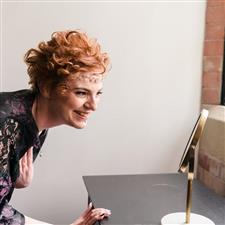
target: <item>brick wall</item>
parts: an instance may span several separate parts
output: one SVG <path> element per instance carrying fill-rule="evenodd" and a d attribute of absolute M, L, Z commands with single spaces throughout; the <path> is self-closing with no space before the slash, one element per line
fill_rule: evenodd
<path fill-rule="evenodd" d="M 206 15 L 205 36 L 203 64 L 202 97 L 202 104 L 211 104 L 216 105 L 220 104 L 221 92 L 222 76 L 222 72 L 224 44 L 225 22 L 225 0 L 208 0 L 207 4 Z"/>
<path fill-rule="evenodd" d="M 224 51 L 225 23 L 225 0 L 207 0 L 205 34 L 203 62 L 202 83 L 202 106 L 210 111 L 210 115 L 208 119 L 200 141 L 198 159 L 197 178 L 201 181 L 208 187 L 220 195 L 225 196 L 225 139 L 224 141 L 225 133 L 225 106 L 219 106 L 221 98 L 222 75 Z"/>
<path fill-rule="evenodd" d="M 225 196 L 225 106 L 213 105 L 206 105 L 209 107 L 208 109 L 205 104 L 204 107 L 210 111 L 203 133 L 201 137 L 199 148 L 198 157 L 197 178 L 205 184 L 209 188 L 213 190 L 220 195 Z"/>
<path fill-rule="evenodd" d="M 201 181 L 208 187 L 214 191 L 218 194 L 225 197 L 225 164 L 221 161 L 206 152 L 202 151 L 199 154 L 199 162 L 197 178 Z"/>

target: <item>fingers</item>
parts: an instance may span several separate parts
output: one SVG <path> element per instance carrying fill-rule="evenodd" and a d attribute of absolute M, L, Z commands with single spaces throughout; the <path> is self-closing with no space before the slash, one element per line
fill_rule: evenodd
<path fill-rule="evenodd" d="M 92 208 L 91 213 L 89 213 L 85 219 L 85 224 L 90 225 L 94 224 L 97 220 L 101 220 L 105 217 L 107 217 L 111 215 L 111 211 L 107 209 L 101 208 L 95 208 L 97 209 L 93 209 Z"/>
<path fill-rule="evenodd" d="M 97 209 L 93 209 L 92 212 L 94 214 L 98 214 L 103 215 L 103 213 L 106 217 L 107 216 L 111 215 L 111 211 L 107 209 L 103 208 L 95 208 Z"/>
<path fill-rule="evenodd" d="M 104 218 L 104 215 L 100 216 L 102 215 L 96 215 L 94 216 L 89 218 L 85 224 L 88 225 L 93 225 L 96 221 L 101 220 Z"/>
<path fill-rule="evenodd" d="M 33 147 L 29 148 L 28 150 L 23 156 L 20 160 L 20 167 L 24 168 L 28 167 L 29 168 L 33 166 Z"/>
<path fill-rule="evenodd" d="M 27 186 L 31 183 L 33 176 L 33 148 L 31 147 L 23 156 L 19 161 L 19 168 L 20 174 L 18 178 L 17 179 L 18 183 L 22 184 L 18 186 L 22 187 L 26 187 Z"/>
<path fill-rule="evenodd" d="M 27 169 L 27 153 L 23 154 L 25 155 L 19 160 L 20 172 L 20 174 L 24 174 Z"/>
<path fill-rule="evenodd" d="M 93 209 L 92 210 L 93 206 L 91 202 L 88 207 L 77 220 L 74 221 L 73 225 L 93 225 L 96 221 L 101 220 L 105 217 L 107 217 L 111 215 L 111 211 L 107 209 L 103 208 L 99 208 Z"/>
<path fill-rule="evenodd" d="M 33 147 L 32 147 L 27 151 L 26 155 L 27 153 L 27 163 L 28 167 L 34 166 L 33 165 Z"/>
<path fill-rule="evenodd" d="M 23 169 L 22 163 L 22 159 L 20 159 L 19 161 L 19 165 L 20 175 L 22 173 Z"/>

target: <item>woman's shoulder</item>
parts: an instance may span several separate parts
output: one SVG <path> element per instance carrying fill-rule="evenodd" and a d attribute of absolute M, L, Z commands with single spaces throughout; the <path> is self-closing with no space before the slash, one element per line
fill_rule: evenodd
<path fill-rule="evenodd" d="M 34 99 L 34 94 L 31 90 L 27 89 L 23 89 L 25 90 L 21 90 L 10 92 L 0 92 L 0 120 L 3 120 L 9 117 L 14 117 L 18 118 L 18 117 L 26 115 L 31 110 Z"/>
<path fill-rule="evenodd" d="M 1 103 L 5 101 L 7 102 L 8 101 L 21 101 L 26 99 L 29 98 L 33 97 L 35 95 L 33 91 L 29 89 L 24 89 L 15 91 L 7 92 L 0 92 L 0 101 Z"/>

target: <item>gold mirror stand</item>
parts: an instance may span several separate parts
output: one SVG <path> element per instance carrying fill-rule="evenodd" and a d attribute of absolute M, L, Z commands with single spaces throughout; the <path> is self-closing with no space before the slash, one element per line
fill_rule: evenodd
<path fill-rule="evenodd" d="M 191 149 L 189 151 L 189 161 L 188 178 L 187 190 L 186 207 L 186 224 L 189 224 L 190 222 L 190 218 L 192 202 L 192 187 L 194 176 L 194 164 L 195 154 L 194 156 L 195 150 L 195 146 L 191 145 L 193 146 L 190 146 Z"/>

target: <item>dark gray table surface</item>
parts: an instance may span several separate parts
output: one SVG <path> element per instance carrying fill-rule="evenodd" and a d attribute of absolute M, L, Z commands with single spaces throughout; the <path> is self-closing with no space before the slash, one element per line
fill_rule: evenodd
<path fill-rule="evenodd" d="M 127 175 L 88 176 L 84 176 L 83 179 L 90 198 L 93 203 L 95 208 L 103 207 L 111 210 L 112 214 L 109 219 L 104 220 L 100 223 L 105 225 L 112 224 L 160 224 L 161 218 L 169 213 L 180 212 L 185 212 L 187 181 L 187 176 L 184 174 L 180 174 L 149 174 Z M 192 203 L 192 212 L 208 217 L 217 225 L 225 225 L 225 199 L 207 188 L 197 180 L 194 180 L 193 184 Z"/>

